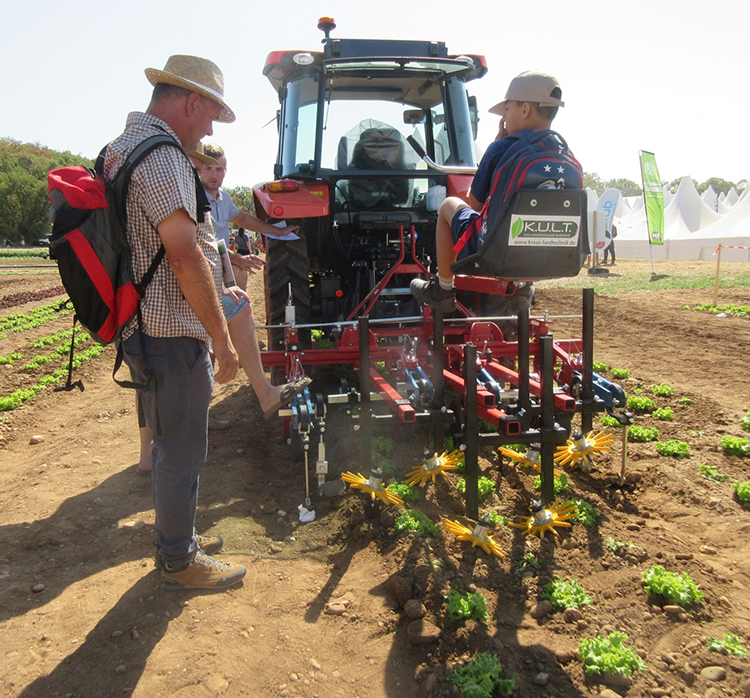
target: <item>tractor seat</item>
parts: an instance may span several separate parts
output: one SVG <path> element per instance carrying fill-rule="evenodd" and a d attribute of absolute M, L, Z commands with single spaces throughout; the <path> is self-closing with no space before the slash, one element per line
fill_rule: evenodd
<path fill-rule="evenodd" d="M 585 190 L 524 189 L 516 191 L 500 210 L 495 220 L 480 222 L 478 252 L 452 263 L 451 270 L 457 275 L 486 277 L 513 280 L 538 280 L 577 276 L 589 251 L 587 225 L 587 196 Z"/>
<path fill-rule="evenodd" d="M 338 147 L 337 162 L 339 170 L 360 171 L 366 170 L 379 171 L 401 171 L 414 168 L 407 165 L 404 158 L 405 140 L 398 130 L 386 125 L 364 129 L 352 149 L 351 159 L 348 160 L 346 136 L 342 137 Z M 410 192 L 410 182 L 406 179 L 388 179 L 380 177 L 372 180 L 352 177 L 346 184 L 347 197 L 352 206 L 367 208 L 407 204 Z"/>

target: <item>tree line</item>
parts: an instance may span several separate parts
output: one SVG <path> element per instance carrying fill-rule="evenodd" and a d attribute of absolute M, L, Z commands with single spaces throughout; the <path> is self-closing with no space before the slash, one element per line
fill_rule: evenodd
<path fill-rule="evenodd" d="M 48 236 L 50 232 L 49 209 L 50 205 L 47 190 L 47 173 L 52 169 L 73 165 L 93 166 L 93 161 L 67 151 L 59 152 L 36 143 L 21 143 L 10 138 L 0 138 L 0 240 L 7 240 L 13 245 L 34 245 L 39 238 Z"/>
<path fill-rule="evenodd" d="M 49 212 L 49 201 L 47 191 L 47 174 L 49 170 L 72 165 L 93 166 L 93 160 L 65 151 L 59 152 L 36 143 L 23 143 L 7 137 L 0 139 L 0 241 L 8 240 L 12 245 L 34 245 L 38 239 L 48 236 L 50 231 Z M 607 188 L 618 188 L 625 197 L 642 194 L 641 186 L 632 180 L 622 178 L 603 180 L 595 173 L 584 172 L 584 186 L 594 189 L 600 196 Z M 738 191 L 748 184 L 746 179 L 736 183 L 719 178 L 713 177 L 702 183 L 694 181 L 699 192 L 703 192 L 708 186 L 715 186 L 719 192 L 727 193 L 734 186 Z M 244 210 L 252 211 L 252 190 L 248 187 L 240 186 L 230 190 L 237 205 Z M 678 186 L 681 178 L 663 184 L 673 190 Z"/>
<path fill-rule="evenodd" d="M 584 187 L 590 188 L 600 195 L 610 188 L 619 189 L 623 196 L 637 196 L 642 195 L 642 189 L 640 185 L 631 180 L 623 178 L 603 180 L 595 173 L 584 172 Z M 734 187 L 739 193 L 748 183 L 747 179 L 740 180 L 736 183 L 716 177 L 712 177 L 701 183 L 691 178 L 700 195 L 709 187 L 714 187 L 718 195 L 722 193 L 727 194 Z M 673 193 L 677 190 L 683 177 L 679 177 L 671 181 L 665 181 L 661 183 Z"/>

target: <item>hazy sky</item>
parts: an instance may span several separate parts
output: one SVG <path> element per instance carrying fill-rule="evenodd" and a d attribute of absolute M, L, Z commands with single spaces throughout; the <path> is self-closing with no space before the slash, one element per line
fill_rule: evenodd
<path fill-rule="evenodd" d="M 606 178 L 623 177 L 639 181 L 638 150 L 655 151 L 662 180 L 690 175 L 700 182 L 713 175 L 734 181 L 750 177 L 750 138 L 742 126 L 750 112 L 750 89 L 747 84 L 749 8 L 741 2 L 680 0 L 632 0 L 623 3 L 588 0 L 540 0 L 511 3 L 481 0 L 470 3 L 333 0 L 321 3 L 293 0 L 274 3 L 240 0 L 211 3 L 182 0 L 75 1 L 28 0 L 3 4 L 0 85 L 3 101 L 0 135 L 92 157 L 123 129 L 127 112 L 146 108 L 152 88 L 142 72 L 148 67 L 162 68 L 171 53 L 188 53 L 212 58 L 225 73 L 225 98 L 238 117 L 234 124 L 218 124 L 210 141 L 224 146 L 230 160 L 226 186 L 248 185 L 271 178 L 276 151 L 276 130 L 273 122 L 278 104 L 276 94 L 261 72 L 268 53 L 275 50 L 320 50 L 322 34 L 316 27 L 319 15 L 333 16 L 338 24 L 333 36 L 355 38 L 421 39 L 445 41 L 450 53 L 485 54 L 490 69 L 484 79 L 471 83 L 471 93 L 477 96 L 482 117 L 478 142 L 483 149 L 495 135 L 498 121 L 485 111 L 502 98 L 510 78 L 527 69 L 537 69 L 558 76 L 566 103 L 555 122 L 585 169 Z"/>

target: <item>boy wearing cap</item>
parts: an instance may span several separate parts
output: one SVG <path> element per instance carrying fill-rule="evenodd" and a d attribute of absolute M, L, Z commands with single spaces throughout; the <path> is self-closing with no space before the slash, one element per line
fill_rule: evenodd
<path fill-rule="evenodd" d="M 410 288 L 412 295 L 421 302 L 445 313 L 451 312 L 456 309 L 454 282 L 451 265 L 459 256 L 464 257 L 477 252 L 476 234 L 471 236 L 458 256 L 454 251 L 454 247 L 475 220 L 479 218 L 498 169 L 506 164 L 508 151 L 516 142 L 538 131 L 549 129 L 559 107 L 563 107 L 561 87 L 554 77 L 542 73 L 527 71 L 512 79 L 503 101 L 493 107 L 488 111 L 501 117 L 499 131 L 495 141 L 491 143 L 481 160 L 470 189 L 468 205 L 462 198 L 449 197 L 444 200 L 439 210 L 436 234 L 438 275 L 427 280 L 413 279 Z"/>

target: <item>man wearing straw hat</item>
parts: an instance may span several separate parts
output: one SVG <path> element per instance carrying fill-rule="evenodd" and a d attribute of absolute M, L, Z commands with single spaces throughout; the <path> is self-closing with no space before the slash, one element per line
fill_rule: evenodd
<path fill-rule="evenodd" d="M 156 519 L 156 534 L 164 586 L 177 588 L 224 588 L 239 582 L 246 574 L 245 566 L 222 562 L 208 555 L 221 549 L 222 539 L 196 536 L 194 528 L 199 476 L 207 454 L 208 407 L 215 380 L 223 384 L 236 376 L 238 361 L 219 302 L 222 278 L 221 264 L 208 214 L 203 218 L 207 203 L 186 154 L 174 147 L 163 146 L 151 152 L 133 171 L 126 203 L 128 241 L 131 247 L 134 278 L 141 278 L 163 243 L 167 256 L 158 268 L 141 304 L 142 320 L 131 322 L 123 334 L 124 357 L 135 382 L 146 386 L 138 393 L 145 420 L 153 435 L 153 469 L 152 486 Z M 232 122 L 236 117 L 224 101 L 223 74 L 212 61 L 194 56 L 176 55 L 169 58 L 163 70 L 149 68 L 144 72 L 154 88 L 147 111 L 128 114 L 125 131 L 107 149 L 104 174 L 111 181 L 129 153 L 146 137 L 169 134 L 188 152 L 194 150 L 202 138 L 213 133 L 212 122 Z M 219 366 L 214 374 L 208 349 L 209 342 Z"/>

